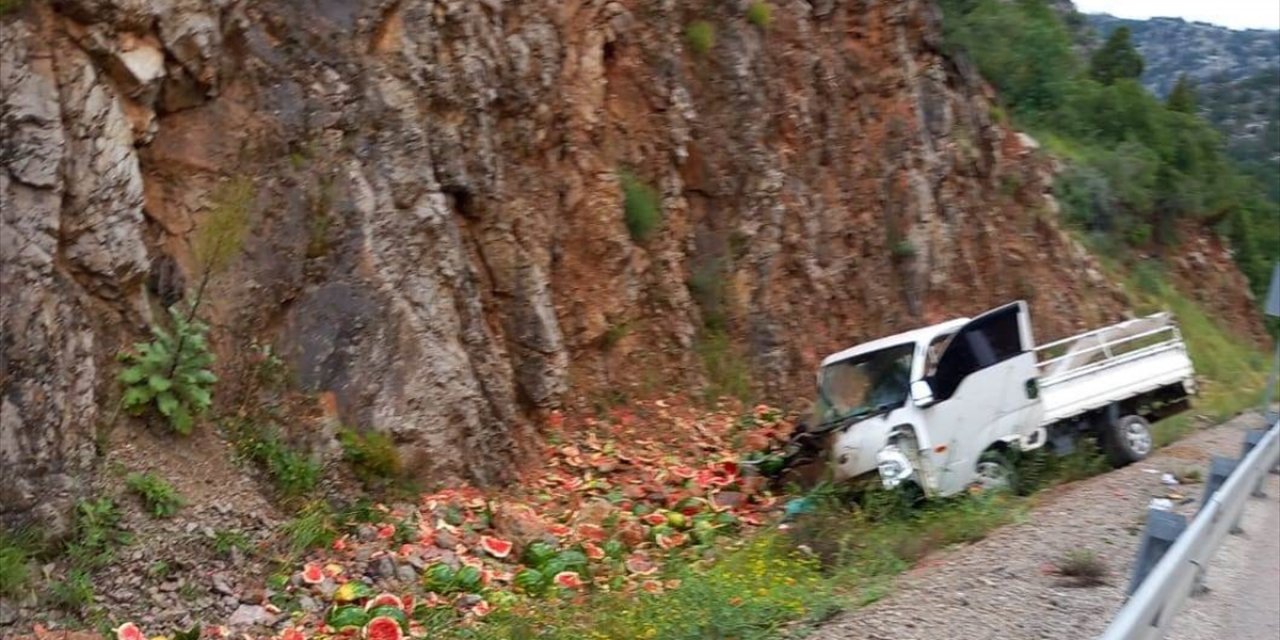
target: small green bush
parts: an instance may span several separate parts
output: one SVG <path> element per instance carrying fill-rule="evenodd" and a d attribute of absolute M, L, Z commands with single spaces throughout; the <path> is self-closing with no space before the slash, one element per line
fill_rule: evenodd
<path fill-rule="evenodd" d="M 401 465 L 398 453 L 390 437 L 383 433 L 374 431 L 360 432 L 348 429 L 340 431 L 338 437 L 344 453 L 344 458 L 351 466 L 357 477 L 367 485 L 380 483 L 398 477 L 401 472 Z"/>
<path fill-rule="evenodd" d="M 209 369 L 215 361 L 206 339 L 208 326 L 197 320 L 192 320 L 175 310 L 169 309 L 175 330 L 171 333 L 157 326 L 151 327 L 154 338 L 150 343 L 135 343 L 132 351 L 121 353 L 117 358 L 127 365 L 119 375 L 119 382 L 126 388 L 121 402 L 124 409 L 134 414 L 140 414 L 153 407 L 167 419 L 172 429 L 179 434 L 188 435 L 192 430 L 195 417 L 208 409 L 212 402 L 211 389 L 217 378 Z"/>
<path fill-rule="evenodd" d="M 214 537 L 213 546 L 214 550 L 217 554 L 225 556 L 231 553 L 232 549 L 238 549 L 243 552 L 249 551 L 252 546 L 248 537 L 244 532 L 236 530 L 216 530 Z"/>
<path fill-rule="evenodd" d="M 755 26 L 763 29 L 768 28 L 772 20 L 772 7 L 769 3 L 762 0 L 757 0 L 748 7 L 746 14 L 748 21 Z"/>
<path fill-rule="evenodd" d="M 714 27 L 709 22 L 702 20 L 697 20 L 689 24 L 686 28 L 686 40 L 695 53 L 700 55 L 704 55 L 708 53 L 714 45 L 715 39 Z"/>
<path fill-rule="evenodd" d="M 624 210 L 625 222 L 632 239 L 639 243 L 647 240 L 658 228 L 662 222 L 661 200 L 657 191 L 630 172 L 622 171 L 619 175 L 624 198 Z"/>
<path fill-rule="evenodd" d="M 160 518 L 172 517 L 185 504 L 184 500 L 167 480 L 150 472 L 143 473 L 131 473 L 126 476 L 126 484 L 128 488 L 139 496 L 153 516 Z"/>
<path fill-rule="evenodd" d="M 893 244 L 891 248 L 891 253 L 894 258 L 899 259 L 906 259 L 915 257 L 917 254 L 917 249 L 914 244 L 908 239 L 903 239 Z"/>

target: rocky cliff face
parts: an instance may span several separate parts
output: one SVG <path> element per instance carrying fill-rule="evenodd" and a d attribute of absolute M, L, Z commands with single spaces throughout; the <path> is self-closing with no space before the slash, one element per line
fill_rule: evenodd
<path fill-rule="evenodd" d="M 972 69 L 941 54 L 936 8 L 922 1 L 777 1 L 767 24 L 746 19 L 747 2 L 529 2 L 426 0 L 62 0 L 32 3 L 0 18 L 0 195 L 3 199 L 0 364 L 0 519 L 54 522 L 93 470 L 95 427 L 117 420 L 114 353 L 159 316 L 160 305 L 190 294 L 198 269 L 189 246 L 219 209 L 244 207 L 252 228 L 231 270 L 214 278 L 207 301 L 224 382 L 232 385 L 251 337 L 286 353 L 298 384 L 345 424 L 388 432 L 423 479 L 504 481 L 536 411 L 604 393 L 665 391 L 701 385 L 708 356 L 743 363 L 761 395 L 786 399 L 805 392 L 820 356 L 855 341 L 1019 298 L 1031 300 L 1042 339 L 1114 317 L 1123 303 L 1086 254 L 1057 228 L 1042 163 L 1024 140 L 991 118 L 986 90 Z M 628 234 L 619 175 L 625 173 L 660 194 L 662 226 L 642 241 Z M 708 23 L 712 37 L 686 35 L 695 20 Z M 719 351 L 694 348 L 724 334 Z"/>

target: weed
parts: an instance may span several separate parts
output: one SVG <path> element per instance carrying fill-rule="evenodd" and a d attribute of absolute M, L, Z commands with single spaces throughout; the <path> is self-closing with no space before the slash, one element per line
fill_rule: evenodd
<path fill-rule="evenodd" d="M 686 28 L 686 40 L 693 51 L 700 55 L 704 55 L 708 53 L 714 45 L 715 41 L 715 34 L 714 27 L 708 22 L 704 20 L 698 20 L 690 23 Z"/>
<path fill-rule="evenodd" d="M 120 527 L 121 514 L 114 501 L 106 496 L 95 500 L 81 500 L 77 506 L 74 539 L 67 544 L 65 551 L 73 566 L 85 570 L 101 567 L 110 563 L 114 555 L 114 548 L 128 543 L 131 539 Z"/>
<path fill-rule="evenodd" d="M 633 240 L 640 243 L 646 240 L 661 226 L 663 216 L 660 196 L 655 189 L 628 171 L 621 171 L 619 175 L 624 201 L 624 217 L 627 228 Z"/>
<path fill-rule="evenodd" d="M 330 544 L 336 537 L 337 532 L 333 514 L 326 502 L 316 501 L 305 506 L 296 517 L 284 524 L 280 529 L 286 537 L 285 548 L 292 555 L 299 555 L 312 548 Z"/>
<path fill-rule="evenodd" d="M 195 417 L 209 408 L 212 402 L 211 389 L 217 378 L 209 369 L 215 360 L 206 340 L 208 326 L 170 308 L 173 325 L 172 333 L 157 326 L 152 326 L 153 340 L 147 343 L 136 343 L 131 350 L 120 354 L 117 359 L 127 364 L 118 377 L 125 390 L 122 400 L 122 408 L 136 415 L 153 407 L 166 418 L 173 431 L 187 436 L 192 430 Z"/>
<path fill-rule="evenodd" d="M 225 423 L 229 438 L 234 442 L 240 454 L 261 466 L 281 496 L 289 501 L 309 495 L 319 481 L 322 469 L 320 463 L 305 453 L 291 447 L 284 441 L 275 428 L 270 427 L 259 429 L 243 419 L 232 419 Z"/>
<path fill-rule="evenodd" d="M 201 596 L 201 591 L 193 582 L 184 582 L 179 588 L 178 593 L 181 598 L 186 601 L 189 602 L 196 600 Z M 193 637 L 197 638 L 199 637 L 198 633 Z M 177 640 L 177 636 L 175 636 L 175 640 Z"/>
<path fill-rule="evenodd" d="M 1109 570 L 1104 561 L 1094 552 L 1088 549 L 1074 549 L 1069 551 L 1055 562 L 1055 568 L 1058 574 L 1065 577 L 1075 578 L 1077 583 L 1083 586 L 1090 586 L 1104 583 Z"/>
<path fill-rule="evenodd" d="M 756 0 L 749 5 L 746 14 L 748 21 L 755 26 L 763 29 L 768 28 L 772 20 L 772 7 L 769 3 L 762 0 Z"/>
<path fill-rule="evenodd" d="M 92 581 L 87 571 L 79 569 L 72 569 L 64 580 L 49 583 L 48 597 L 51 603 L 55 606 L 69 612 L 80 612 L 93 600 L 94 594 Z"/>
<path fill-rule="evenodd" d="M 379 485 L 398 477 L 401 472 L 401 464 L 397 450 L 390 437 L 383 433 L 375 431 L 359 432 L 346 429 L 339 431 L 338 438 L 344 453 L 344 458 L 351 466 L 357 477 L 367 485 Z"/>
<path fill-rule="evenodd" d="M 170 483 L 163 478 L 150 472 L 143 473 L 131 473 L 126 476 L 126 484 L 129 489 L 140 496 L 147 508 L 155 517 L 162 518 L 173 517 L 185 503 L 185 500 L 180 496 Z"/>
<path fill-rule="evenodd" d="M 721 331 L 706 330 L 701 333 L 694 347 L 701 358 L 706 374 L 708 383 L 704 396 L 704 400 L 711 403 L 724 396 L 734 397 L 745 403 L 749 403 L 752 391 L 749 375 L 749 368 L 744 358 L 734 347 L 727 334 Z"/>
<path fill-rule="evenodd" d="M 29 563 L 35 551 L 34 544 L 30 536 L 19 533 L 8 533 L 0 530 L 0 597 L 11 597 L 16 599 L 25 594 L 31 583 L 31 575 Z"/>
<path fill-rule="evenodd" d="M 908 239 L 903 239 L 894 243 L 891 248 L 891 254 L 893 258 L 903 260 L 913 258 L 917 255 L 918 251 L 915 245 Z"/>
<path fill-rule="evenodd" d="M 147 573 L 154 578 L 162 580 L 169 576 L 173 568 L 165 560 L 160 560 L 151 564 L 148 568 Z"/>
<path fill-rule="evenodd" d="M 233 549 L 238 549 L 243 552 L 249 551 L 252 546 L 248 537 L 244 532 L 235 530 L 217 530 L 214 535 L 213 548 L 216 553 L 224 556 L 230 554 Z"/>

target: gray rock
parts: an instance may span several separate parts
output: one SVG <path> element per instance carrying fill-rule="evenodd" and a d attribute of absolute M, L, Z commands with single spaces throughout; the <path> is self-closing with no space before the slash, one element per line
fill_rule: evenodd
<path fill-rule="evenodd" d="M 235 595 L 235 591 L 222 575 L 215 575 L 212 579 L 212 588 L 214 592 L 223 595 L 231 596 Z"/>
<path fill-rule="evenodd" d="M 401 564 L 396 567 L 395 575 L 397 579 L 406 584 L 411 584 L 417 580 L 418 574 L 414 567 L 408 564 Z"/>
<path fill-rule="evenodd" d="M 383 555 L 374 560 L 369 566 L 366 573 L 373 578 L 392 578 L 396 576 L 396 563 L 389 555 Z"/>

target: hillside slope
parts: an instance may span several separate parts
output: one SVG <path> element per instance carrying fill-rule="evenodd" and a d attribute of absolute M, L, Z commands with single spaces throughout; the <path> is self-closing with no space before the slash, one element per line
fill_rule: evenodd
<path fill-rule="evenodd" d="M 68 1 L 26 4 L 0 18 L 3 232 L 0 457 L 0 521 L 46 523 L 55 534 L 95 465 L 95 429 L 118 421 L 115 353 L 160 317 L 160 303 L 191 297 L 202 275 L 190 247 L 226 219 L 240 219 L 246 233 L 228 270 L 212 279 L 201 314 L 212 321 L 222 397 L 245 379 L 251 341 L 275 345 L 320 416 L 289 421 L 323 439 L 339 424 L 390 434 L 408 468 L 422 480 L 501 482 L 528 438 L 530 413 L 595 396 L 698 387 L 741 392 L 747 382 L 767 398 L 803 393 L 820 355 L 851 342 L 1020 297 L 1030 298 L 1044 338 L 1119 316 L 1123 298 L 1053 220 L 1044 173 L 1011 131 L 991 118 L 987 91 L 974 72 L 940 54 L 937 10 L 929 2 L 775 4 L 771 16 L 751 22 L 735 4 L 638 2 L 486 3 L 393 0 L 227 3 Z"/>

